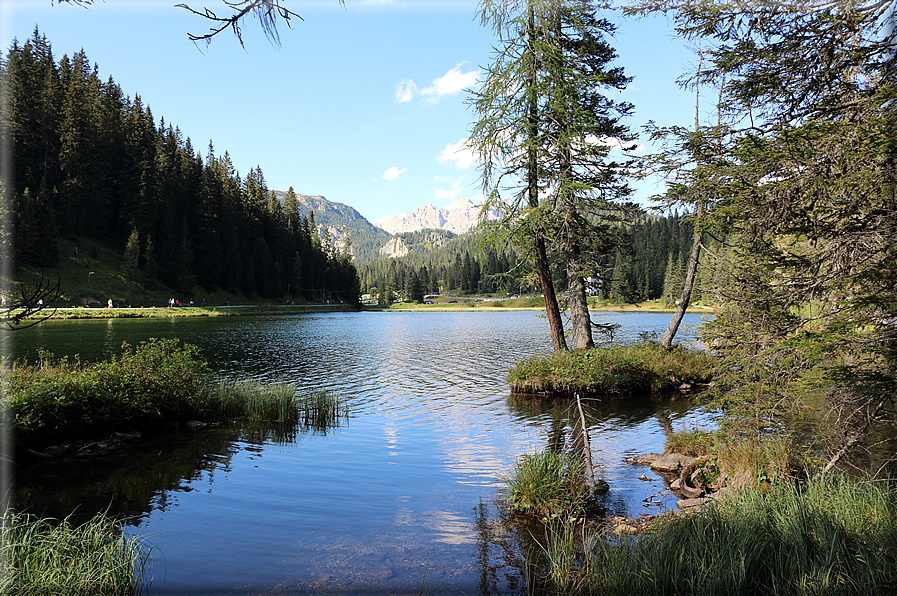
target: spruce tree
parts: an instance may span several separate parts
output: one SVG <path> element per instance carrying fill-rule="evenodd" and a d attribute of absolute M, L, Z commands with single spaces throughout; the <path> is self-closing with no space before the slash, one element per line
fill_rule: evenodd
<path fill-rule="evenodd" d="M 140 242 L 138 230 L 134 228 L 129 236 L 125 246 L 123 254 L 122 269 L 127 275 L 131 275 L 137 271 L 140 255 Z"/>
<path fill-rule="evenodd" d="M 728 359 L 717 385 L 743 410 L 745 423 L 763 420 L 756 414 L 767 404 L 788 404 L 794 395 L 806 390 L 809 379 L 826 384 L 833 395 L 848 395 L 852 411 L 875 416 L 893 399 L 897 378 L 897 241 L 897 159 L 897 37 L 893 2 L 870 0 L 851 2 L 824 0 L 811 6 L 795 0 L 771 3 L 655 2 L 647 0 L 638 4 L 639 10 L 673 10 L 679 34 L 701 44 L 705 64 L 687 77 L 690 83 L 713 84 L 719 89 L 720 125 L 689 135 L 672 135 L 682 172 L 692 172 L 670 190 L 694 204 L 693 185 L 710 182 L 712 205 L 699 225 L 726 239 L 731 263 L 724 285 L 716 290 L 720 311 L 706 335 Z M 870 417 L 859 428 L 870 428 Z"/>

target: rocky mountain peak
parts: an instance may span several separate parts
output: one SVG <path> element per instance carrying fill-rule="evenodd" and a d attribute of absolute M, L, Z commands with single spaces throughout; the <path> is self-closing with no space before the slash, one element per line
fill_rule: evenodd
<path fill-rule="evenodd" d="M 431 204 L 419 207 L 410 213 L 389 216 L 377 224 L 381 228 L 392 234 L 398 234 L 426 229 L 443 229 L 458 234 L 466 233 L 478 223 L 480 206 L 475 204 L 468 198 L 462 198 L 456 207 L 451 209 L 445 208 L 438 208 Z M 496 216 L 490 214 L 489 219 L 496 219 Z"/>

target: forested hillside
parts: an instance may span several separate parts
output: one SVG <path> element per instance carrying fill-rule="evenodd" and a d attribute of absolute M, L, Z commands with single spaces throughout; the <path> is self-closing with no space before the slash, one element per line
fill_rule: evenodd
<path fill-rule="evenodd" d="M 347 244 L 355 263 L 371 262 L 382 258 L 379 251 L 390 237 L 388 232 L 372 224 L 351 206 L 330 201 L 321 196 L 296 194 L 301 214 L 306 217 L 313 217 L 319 228 L 328 228 L 337 244 L 344 248 Z M 275 194 L 283 203 L 286 199 L 288 192 L 275 190 Z"/>
<path fill-rule="evenodd" d="M 426 293 L 446 292 L 462 294 L 484 294 L 491 293 L 514 294 L 535 291 L 533 272 L 528 263 L 521 263 L 515 250 L 498 251 L 481 246 L 482 231 L 476 230 L 462 236 L 450 237 L 437 247 L 428 239 L 434 231 L 422 231 L 396 235 L 408 249 L 408 253 L 401 257 L 359 265 L 362 291 L 375 293 L 385 286 L 408 300 L 420 299 Z M 627 229 L 628 242 L 619 252 L 607 255 L 592 275 L 591 294 L 620 302 L 635 302 L 662 298 L 672 305 L 681 292 L 693 236 L 693 223 L 675 214 L 664 216 L 643 214 Z M 698 288 L 693 296 L 695 301 L 701 301 L 701 290 L 714 282 L 711 269 L 700 269 Z M 554 273 L 557 284 L 564 281 L 564 269 L 556 263 Z"/>
<path fill-rule="evenodd" d="M 83 239 L 105 243 L 122 252 L 122 269 L 149 288 L 161 284 L 189 297 L 195 285 L 269 299 L 321 295 L 322 288 L 337 298 L 352 301 L 358 295 L 357 275 L 349 255 L 318 234 L 313 221 L 301 214 L 297 201 L 280 202 L 267 186 L 260 166 L 240 177 L 226 152 L 217 153 L 210 142 L 203 156 L 177 127 L 160 118 L 158 123 L 139 95 L 129 98 L 111 77 L 103 82 L 83 51 L 56 61 L 49 41 L 36 30 L 27 43 L 14 42 L 1 66 L 11 83 L 10 119 L 15 153 L 15 177 L 12 210 L 15 238 L 4 238 L 3 255 L 15 254 L 16 264 L 51 269 L 60 262 L 58 238 Z"/>

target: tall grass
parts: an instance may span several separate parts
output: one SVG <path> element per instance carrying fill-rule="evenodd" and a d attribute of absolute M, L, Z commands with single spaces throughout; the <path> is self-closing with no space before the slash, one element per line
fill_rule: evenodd
<path fill-rule="evenodd" d="M 568 556 L 559 563 L 548 563 L 542 575 L 552 583 L 555 594 L 699 594 L 703 596 L 769 594 L 802 596 L 814 594 L 894 594 L 897 587 L 897 502 L 887 486 L 835 476 L 816 477 L 804 484 L 782 483 L 765 492 L 753 489 L 740 491 L 736 496 L 706 506 L 694 513 L 657 519 L 649 535 L 617 541 L 593 540 L 578 543 L 581 564 L 565 567 L 569 570 L 555 581 L 552 565 L 561 569 Z M 558 534 L 574 541 L 574 533 Z M 557 555 L 545 548 L 549 561 Z"/>
<path fill-rule="evenodd" d="M 266 421 L 297 422 L 307 428 L 320 429 L 339 424 L 340 419 L 348 417 L 347 409 L 337 394 L 325 391 L 319 391 L 298 395 L 295 387 L 287 384 L 273 383 L 267 384 L 256 381 L 238 382 L 230 380 L 220 380 L 210 393 L 202 398 L 201 409 L 214 418 L 246 418 L 253 422 Z"/>
<path fill-rule="evenodd" d="M 338 395 L 332 392 L 318 391 L 302 396 L 299 401 L 299 420 L 304 427 L 316 430 L 321 430 L 338 425 L 340 420 L 348 417 L 348 410 L 341 402 Z"/>
<path fill-rule="evenodd" d="M 5 566 L 0 573 L 0 594 L 15 596 L 88 596 L 129 596 L 139 593 L 144 586 L 151 552 L 139 538 L 123 538 L 115 521 L 101 512 L 84 525 L 73 525 L 68 518 L 59 522 L 11 512 L 4 521 L 4 531 L 0 547 L 0 559 Z"/>
<path fill-rule="evenodd" d="M 583 507 L 589 494 L 589 487 L 585 480 L 583 463 L 580 457 L 572 453 L 549 450 L 540 453 L 526 454 L 518 458 L 511 473 L 499 478 L 511 490 L 507 501 L 513 510 L 546 520 L 559 518 L 579 513 Z"/>
<path fill-rule="evenodd" d="M 517 363 L 509 372 L 508 381 L 514 393 L 543 393 L 569 395 L 577 392 L 581 394 L 625 395 L 656 392 L 674 389 L 684 383 L 705 383 L 711 380 L 715 362 L 713 356 L 707 353 L 688 350 L 679 346 L 667 351 L 654 342 L 644 342 L 634 345 L 563 352 L 559 354 L 533 357 Z"/>

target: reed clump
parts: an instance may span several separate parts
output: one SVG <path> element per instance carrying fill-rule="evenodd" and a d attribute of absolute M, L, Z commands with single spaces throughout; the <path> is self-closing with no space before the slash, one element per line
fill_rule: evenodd
<path fill-rule="evenodd" d="M 680 347 L 664 350 L 657 342 L 643 342 L 635 345 L 571 351 L 525 359 L 513 366 L 507 378 L 513 392 L 558 395 L 588 394 L 625 396 L 673 390 L 685 384 L 691 385 L 707 383 L 711 380 L 716 361 L 712 355 Z"/>
<path fill-rule="evenodd" d="M 300 396 L 294 386 L 280 383 L 264 383 L 257 381 L 236 382 L 229 380 L 220 380 L 214 389 L 202 398 L 203 402 L 200 407 L 206 415 L 217 419 L 244 418 L 251 422 L 270 421 L 299 423 L 306 427 L 318 429 L 338 425 L 340 420 L 348 417 L 347 408 L 336 393 L 325 391 L 314 391 Z"/>
<path fill-rule="evenodd" d="M 573 453 L 548 450 L 532 454 L 525 454 L 517 459 L 510 474 L 499 477 L 509 490 L 508 503 L 513 511 L 534 516 L 545 521 L 575 515 L 581 512 L 589 495 L 589 487 L 586 481 L 582 459 Z"/>
<path fill-rule="evenodd" d="M 299 421 L 304 427 L 318 430 L 322 430 L 339 425 L 340 421 L 348 418 L 348 411 L 336 393 L 324 391 L 318 391 L 302 396 L 299 401 Z"/>
<path fill-rule="evenodd" d="M 146 584 L 150 561 L 150 550 L 141 539 L 122 537 L 118 524 L 104 513 L 98 514 L 84 524 L 74 525 L 69 518 L 59 521 L 39 518 L 26 514 L 10 512 L 3 521 L 3 538 L 0 542 L 0 560 L 5 565 L 0 572 L 0 594 L 12 596 L 73 596 L 77 595 L 106 596 L 132 596 L 139 593 Z"/>
<path fill-rule="evenodd" d="M 897 505 L 890 485 L 830 475 L 815 477 L 802 483 L 774 483 L 768 490 L 744 489 L 716 503 L 709 503 L 695 513 L 657 518 L 646 536 L 611 541 L 580 536 L 573 531 L 555 530 L 554 537 L 567 545 L 543 548 L 540 576 L 554 594 L 699 594 L 703 596 L 770 594 L 798 596 L 824 594 L 894 594 L 897 584 L 893 571 L 897 566 Z"/>

